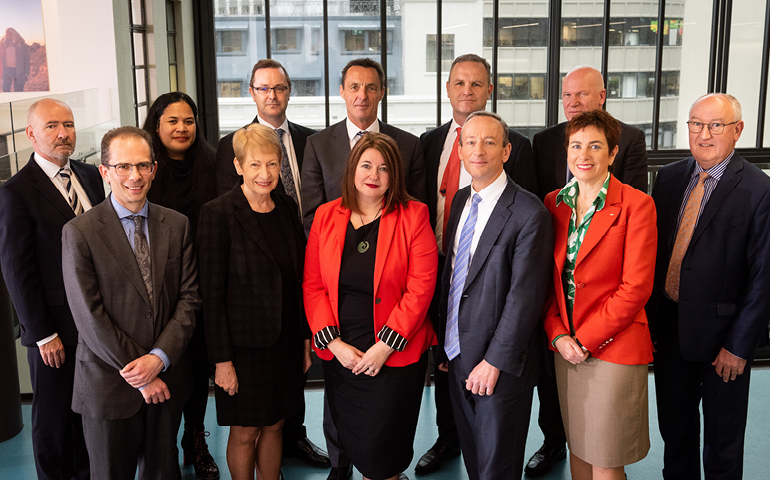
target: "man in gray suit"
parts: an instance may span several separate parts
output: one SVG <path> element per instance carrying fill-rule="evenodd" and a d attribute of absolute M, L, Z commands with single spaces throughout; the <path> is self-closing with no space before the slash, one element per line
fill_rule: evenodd
<path fill-rule="evenodd" d="M 447 257 L 442 279 L 440 310 L 439 346 L 443 347 L 442 369 L 448 368 L 451 400 L 466 469 L 471 480 L 492 480 L 521 477 L 534 387 L 541 372 L 546 346 L 540 319 L 550 278 L 553 250 L 552 225 L 550 215 L 536 196 L 515 184 L 502 169 L 511 149 L 507 134 L 509 128 L 500 117 L 491 112 L 479 111 L 468 116 L 461 133 L 459 155 L 472 180 L 471 185 L 457 191 L 447 226 Z"/>
<path fill-rule="evenodd" d="M 306 236 L 309 232 L 315 211 L 319 205 L 341 197 L 341 182 L 348 154 L 361 135 L 369 131 L 383 133 L 394 139 L 398 145 L 403 161 L 407 192 L 421 202 L 427 201 L 422 149 L 418 137 L 376 119 L 378 106 L 384 95 L 386 86 L 384 71 L 379 63 L 368 58 L 360 58 L 351 61 L 343 68 L 340 89 L 340 95 L 346 102 L 347 118 L 309 137 L 305 148 L 301 174 L 302 184 L 301 189 L 303 220 Z"/>
<path fill-rule="evenodd" d="M 156 168 L 149 134 L 135 127 L 121 127 L 108 132 L 102 140 L 102 163 L 98 169 L 113 190 L 108 199 L 64 226 L 62 264 L 68 300 L 80 335 L 77 357 L 72 409 L 82 414 L 85 439 L 91 459 L 91 474 L 94 479 L 133 480 L 138 466 L 140 479 L 171 479 L 175 477 L 174 452 L 176 427 L 180 420 L 182 406 L 190 391 L 190 361 L 186 351 L 195 323 L 195 313 L 200 303 L 197 284 L 197 268 L 188 219 L 177 212 L 149 203 L 146 199 Z"/>

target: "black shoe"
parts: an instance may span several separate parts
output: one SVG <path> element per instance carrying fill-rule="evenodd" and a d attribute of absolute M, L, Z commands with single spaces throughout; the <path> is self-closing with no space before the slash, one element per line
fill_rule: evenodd
<path fill-rule="evenodd" d="M 524 470 L 527 475 L 534 477 L 542 476 L 550 472 L 556 463 L 566 458 L 566 445 L 555 447 L 545 444 L 543 444 L 539 450 L 530 458 Z"/>
<path fill-rule="evenodd" d="M 403 473 L 400 473 L 398 479 L 399 480 L 409 480 L 407 476 Z"/>
<path fill-rule="evenodd" d="M 284 449 L 283 456 L 297 458 L 309 466 L 327 468 L 331 465 L 327 452 L 314 444 L 306 437 L 286 445 Z"/>
<path fill-rule="evenodd" d="M 415 473 L 418 475 L 422 475 L 432 473 L 440 469 L 444 462 L 460 455 L 460 450 L 459 446 L 449 447 L 437 441 L 420 459 L 415 468 Z"/>
<path fill-rule="evenodd" d="M 203 480 L 214 480 L 219 479 L 220 475 L 218 466 L 209 452 L 206 439 L 210 432 L 186 427 L 181 442 L 184 454 L 183 459 L 184 465 L 193 465 L 195 472 L 197 478 Z"/>
<path fill-rule="evenodd" d="M 329 475 L 326 480 L 346 480 L 352 477 L 353 467 L 350 463 L 347 467 L 332 467 Z"/>

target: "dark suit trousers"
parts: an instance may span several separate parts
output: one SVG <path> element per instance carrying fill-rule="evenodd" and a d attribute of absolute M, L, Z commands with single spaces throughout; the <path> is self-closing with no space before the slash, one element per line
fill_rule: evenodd
<path fill-rule="evenodd" d="M 668 299 L 660 301 L 657 324 L 658 338 L 654 360 L 656 393 L 659 427 L 664 443 L 664 459 L 663 478 L 669 480 L 700 480 L 700 419 L 699 404 L 702 400 L 704 428 L 703 466 L 707 480 L 737 480 L 742 479 L 744 439 L 748 409 L 751 359 L 747 362 L 744 373 L 726 384 L 716 373 L 710 361 L 694 362 L 683 360 L 679 346 L 677 305 Z"/>
<path fill-rule="evenodd" d="M 533 394 L 532 388 L 522 390 L 516 387 L 518 379 L 514 376 L 501 371 L 493 394 L 484 396 L 474 395 L 465 388 L 465 382 L 470 372 L 464 371 L 458 355 L 449 365 L 450 394 L 464 461 L 468 475 L 470 480 L 493 480 L 521 478 L 523 470 L 525 448 L 530 416 Z"/>
<path fill-rule="evenodd" d="M 72 411 L 71 407 L 77 346 L 65 346 L 65 362 L 60 368 L 50 367 L 43 363 L 38 347 L 28 347 L 27 353 L 33 392 L 31 421 L 33 449 L 38 479 L 89 479 L 89 462 L 80 415 Z"/>
<path fill-rule="evenodd" d="M 549 361 L 547 366 L 539 378 L 537 386 L 537 392 L 539 403 L 538 424 L 544 436 L 544 444 L 555 447 L 565 446 L 566 442 L 566 436 L 560 408 L 554 366 L 554 352 L 549 350 Z"/>
<path fill-rule="evenodd" d="M 143 404 L 137 414 L 127 419 L 107 420 L 83 416 L 83 424 L 86 441 L 91 458 L 91 475 L 94 480 L 134 480 L 138 468 L 138 480 L 172 480 L 176 478 L 175 468 L 176 460 L 174 455 L 177 427 L 181 419 L 181 408 L 171 409 L 168 403 L 159 404 Z"/>
<path fill-rule="evenodd" d="M 188 347 L 191 359 L 192 391 L 183 408 L 183 412 L 185 427 L 194 428 L 200 430 L 205 430 L 204 422 L 209 393 L 209 380 L 212 375 L 211 367 L 208 358 L 202 314 L 196 315 L 196 326 Z"/>
<path fill-rule="evenodd" d="M 323 422 L 323 428 L 326 444 L 331 466 L 336 468 L 349 466 L 350 460 L 345 453 L 343 448 L 338 438 L 338 434 L 334 423 L 325 390 L 324 393 Z"/>
<path fill-rule="evenodd" d="M 302 387 L 299 391 L 297 402 L 298 409 L 297 413 L 285 419 L 283 430 L 283 444 L 291 448 L 296 442 L 307 437 L 306 428 L 304 425 L 305 412 L 306 408 L 305 402 L 304 391 L 307 379 L 307 372 L 302 378 Z M 287 451 L 286 447 L 283 451 Z"/>

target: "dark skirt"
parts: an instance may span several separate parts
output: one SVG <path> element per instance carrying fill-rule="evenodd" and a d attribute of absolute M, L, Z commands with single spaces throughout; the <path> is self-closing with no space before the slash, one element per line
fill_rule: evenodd
<path fill-rule="evenodd" d="M 229 426 L 256 427 L 273 425 L 299 411 L 298 399 L 303 385 L 302 377 L 303 347 L 302 339 L 297 335 L 288 334 L 283 330 L 277 343 L 269 348 L 248 348 L 233 346 L 234 358 L 233 362 L 238 380 L 238 392 L 233 396 L 228 395 L 222 388 L 215 388 L 217 419 L 219 426 Z"/>
<path fill-rule="evenodd" d="M 366 477 L 373 480 L 387 479 L 404 471 L 409 467 L 413 457 L 413 445 L 423 391 L 427 359 L 427 352 L 423 354 L 418 362 L 404 367 L 393 367 L 383 366 L 377 376 L 371 377 L 362 373 L 357 376 L 343 366 L 335 359 L 323 362 L 326 393 L 330 410 L 341 445 L 355 467 Z"/>

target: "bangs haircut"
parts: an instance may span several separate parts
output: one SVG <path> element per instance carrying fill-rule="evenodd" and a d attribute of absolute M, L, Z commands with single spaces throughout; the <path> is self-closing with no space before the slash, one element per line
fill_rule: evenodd
<path fill-rule="evenodd" d="M 276 153 L 280 161 L 282 161 L 282 150 L 280 141 L 276 132 L 271 128 L 257 123 L 253 123 L 236 131 L 233 137 L 233 147 L 235 156 L 242 167 L 248 154 L 256 151 Z"/>
<path fill-rule="evenodd" d="M 590 111 L 582 112 L 574 116 L 568 123 L 566 127 L 564 143 L 565 149 L 569 149 L 569 138 L 574 134 L 588 127 L 594 127 L 604 135 L 610 152 L 612 152 L 618 144 L 621 132 L 621 127 L 619 122 L 610 114 L 602 109 Z"/>

